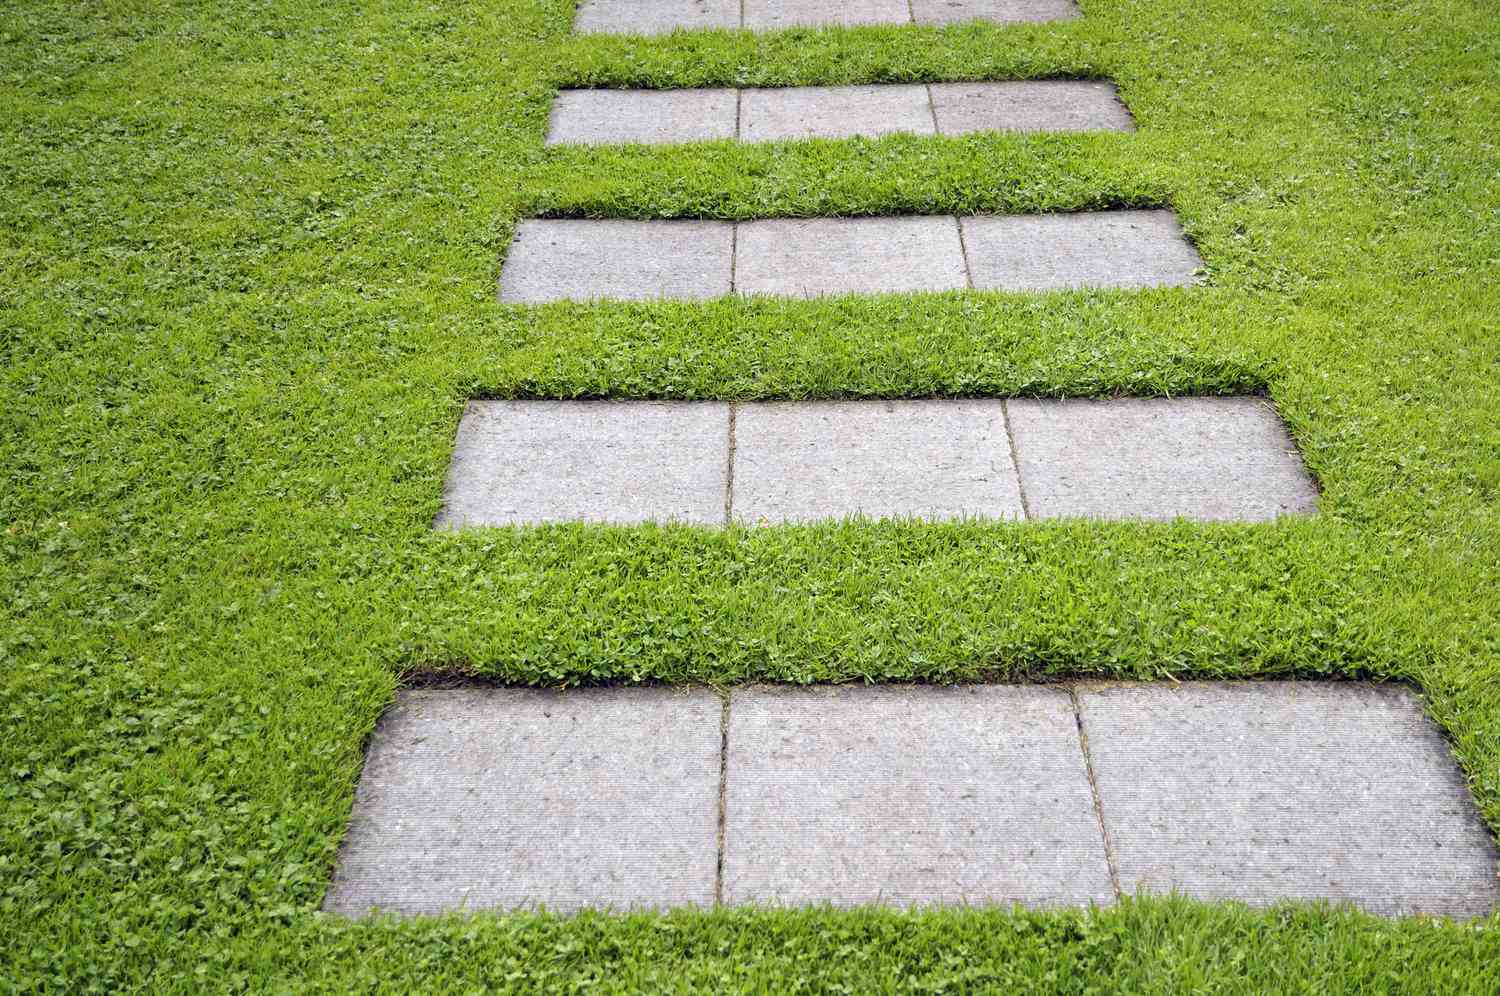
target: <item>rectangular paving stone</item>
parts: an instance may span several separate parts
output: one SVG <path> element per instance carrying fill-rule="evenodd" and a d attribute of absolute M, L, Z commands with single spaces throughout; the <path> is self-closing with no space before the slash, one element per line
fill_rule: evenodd
<path fill-rule="evenodd" d="M 889 401 L 759 403 L 736 408 L 732 514 L 737 520 L 754 523 L 805 521 L 861 515 L 872 517 L 916 517 L 933 521 L 963 517 L 1019 518 L 1023 512 L 1000 402 L 992 400 Z"/>
<path fill-rule="evenodd" d="M 963 288 L 967 285 L 962 248 L 954 218 L 943 216 L 906 216 L 902 217 L 786 219 L 760 220 L 740 224 L 737 236 L 735 284 L 738 293 L 807 297 L 829 294 L 937 291 Z"/>
<path fill-rule="evenodd" d="M 732 29 L 740 27 L 740 0 L 582 0 L 575 16 L 574 33 L 599 33 L 655 35 L 670 33 L 675 30 Z"/>
<path fill-rule="evenodd" d="M 934 122 L 926 86 L 919 85 L 884 85 L 872 86 L 766 88 L 743 90 L 741 98 L 740 139 L 749 142 L 818 138 L 870 137 L 899 132 L 923 135 L 934 135 Z"/>
<path fill-rule="evenodd" d="M 509 401 L 470 401 L 460 425 L 436 528 L 566 521 L 625 523 L 652 521 L 722 524 L 725 520 L 728 465 L 729 407 L 720 403 Z"/>
<path fill-rule="evenodd" d="M 750 30 L 763 31 L 794 27 L 821 26 L 848 26 L 878 24 L 907 24 L 913 20 L 908 0 L 743 0 L 743 27 Z"/>
<path fill-rule="evenodd" d="M 1194 284 L 1203 262 L 1194 247 L 1187 241 L 1173 213 L 1165 210 L 1124 210 L 1114 211 L 1041 215 L 976 216 L 962 218 L 963 237 L 971 279 L 975 288 L 1016 291 L 1040 291 L 1080 288 L 1137 288 Z"/>
<path fill-rule="evenodd" d="M 324 908 L 357 917 L 377 909 L 405 914 L 544 905 L 552 909 L 709 906 L 715 900 L 721 739 L 721 702 L 711 691 L 660 688 L 544 690 L 470 687 L 405 690 L 376 727 L 356 794 L 353 816 Z"/>
<path fill-rule="evenodd" d="M 1427 719 L 1416 696 L 1403 687 L 1308 682 L 1082 686 L 1081 709 L 1103 812 L 1124 892 L 1179 890 L 1203 899 L 1234 899 L 1261 906 L 1283 899 L 1346 901 L 1378 914 L 1479 916 L 1500 905 L 1496 850 L 1439 730 Z"/>
<path fill-rule="evenodd" d="M 736 691 L 731 699 L 725 773 L 723 902 L 789 905 L 1025 904 L 1038 907 L 1110 902 L 1114 896 L 1069 694 L 1044 686 L 888 686 L 754 687 Z"/>
<path fill-rule="evenodd" d="M 1073 19 L 1081 16 L 1081 12 L 1074 0 L 910 0 L 916 23 L 927 25 L 939 25 L 973 21 L 1004 23 L 1030 22 L 1034 23 Z"/>
<path fill-rule="evenodd" d="M 659 144 L 735 138 L 737 120 L 737 91 L 730 89 L 623 90 L 588 89 L 560 91 L 552 107 L 546 145 L 634 143 Z"/>
<path fill-rule="evenodd" d="M 730 293 L 734 235 L 732 223 L 694 220 L 532 219 L 521 221 L 502 268 L 499 297 L 505 303 L 534 304 L 565 300 L 620 299 L 624 300 L 707 299 Z"/>
<path fill-rule="evenodd" d="M 931 85 L 931 96 L 938 132 L 947 136 L 990 131 L 1041 131 L 1068 132 L 1100 130 L 1134 132 L 1134 121 L 1121 101 L 1113 84 L 1098 81 L 1047 80 L 967 83 L 940 83 Z"/>
<path fill-rule="evenodd" d="M 1268 401 L 1261 398 L 1179 398 L 1051 401 L 1013 400 L 1006 402 L 1023 492 L 1031 517 L 1064 517 L 1226 520 L 1268 520 L 1284 514 L 1315 513 L 1319 494 L 1282 422 Z"/>

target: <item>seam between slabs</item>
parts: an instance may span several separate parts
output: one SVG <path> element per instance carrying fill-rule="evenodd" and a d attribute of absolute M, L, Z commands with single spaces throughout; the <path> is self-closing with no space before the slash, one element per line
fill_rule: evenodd
<path fill-rule="evenodd" d="M 1076 684 L 1069 684 L 1068 688 L 1092 799 L 1105 857 L 1112 890 L 1117 900 L 1123 898 L 1116 858 L 1104 816 L 1102 802 L 1081 709 L 1081 705 Z"/>
<path fill-rule="evenodd" d="M 1009 451 L 1015 476 L 1018 493 L 1022 508 L 1022 519 L 1028 521 L 1032 519 L 1032 514 L 1023 480 L 1015 438 L 1008 410 L 1008 400 L 1001 399 L 1002 420 L 1007 438 Z"/>
<path fill-rule="evenodd" d="M 723 904 L 723 890 L 726 826 L 727 758 L 730 702 L 730 691 L 726 688 L 721 694 L 720 753 L 716 856 L 714 903 L 716 907 Z"/>

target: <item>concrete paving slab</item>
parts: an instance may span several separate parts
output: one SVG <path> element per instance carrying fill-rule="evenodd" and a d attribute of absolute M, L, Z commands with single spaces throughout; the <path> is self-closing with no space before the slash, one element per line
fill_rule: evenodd
<path fill-rule="evenodd" d="M 952 135 L 991 131 L 1068 132 L 1100 130 L 1134 132 L 1133 119 L 1121 101 L 1113 84 L 1097 81 L 1047 80 L 967 83 L 940 83 L 931 85 L 931 97 L 939 134 Z"/>
<path fill-rule="evenodd" d="M 715 901 L 722 704 L 713 692 L 662 688 L 542 690 L 470 687 L 405 690 L 377 726 L 355 797 L 353 817 L 324 908 L 357 917 L 378 909 L 406 914 L 544 905 L 550 909 L 709 906 Z"/>
<path fill-rule="evenodd" d="M 732 514 L 739 521 L 757 523 L 835 519 L 860 514 L 870 517 L 915 517 L 934 521 L 964 517 L 1019 518 L 1024 514 L 999 400 L 933 400 L 923 401 L 796 402 L 743 405 L 736 408 Z"/>
<path fill-rule="evenodd" d="M 1178 398 L 1050 401 L 1010 400 L 1007 405 L 1022 487 L 1031 517 L 1064 517 L 1226 520 L 1267 520 L 1286 514 L 1315 513 L 1319 495 L 1280 419 L 1266 398 Z"/>
<path fill-rule="evenodd" d="M 560 91 L 552 107 L 546 144 L 617 144 L 624 143 L 663 144 L 735 138 L 737 118 L 737 91 L 728 89 L 625 90 L 586 89 Z"/>
<path fill-rule="evenodd" d="M 905 216 L 901 217 L 785 219 L 751 221 L 739 225 L 736 259 L 735 285 L 738 293 L 812 297 L 826 294 L 937 291 L 963 288 L 967 285 L 962 248 L 954 218 L 943 216 Z"/>
<path fill-rule="evenodd" d="M 795 688 L 759 686 L 735 691 L 731 701 L 726 759 L 723 894 L 725 903 L 859 905 L 1012 904 L 1042 907 L 1112 902 L 1111 880 L 1068 692 L 1044 686 L 940 686 L 936 687 L 860 686 Z"/>
<path fill-rule="evenodd" d="M 722 524 L 725 518 L 728 465 L 729 407 L 721 403 L 510 401 L 470 401 L 461 421 L 436 528 L 569 521 L 624 523 L 652 521 Z"/>
<path fill-rule="evenodd" d="M 520 223 L 501 272 L 499 297 L 504 303 L 535 304 L 564 300 L 590 301 L 598 299 L 649 300 L 662 298 L 706 299 L 729 294 L 733 254 L 733 224 L 699 220 L 531 219 Z"/>
<path fill-rule="evenodd" d="M 1188 285 L 1198 281 L 1195 272 L 1204 264 L 1184 235 L 1172 212 L 1163 210 L 1124 210 L 1116 211 L 1042 215 L 977 216 L 962 218 L 964 240 L 972 283 L 978 289 L 1041 291 L 1077 288 L 1135 288 Z"/>
<path fill-rule="evenodd" d="M 1081 11 L 1074 0 L 910 0 L 916 23 L 926 25 L 943 25 L 977 20 L 996 23 L 1043 22 L 1074 19 L 1081 16 Z"/>
<path fill-rule="evenodd" d="M 1204 899 L 1235 899 L 1262 906 L 1284 898 L 1346 901 L 1386 916 L 1428 913 L 1469 918 L 1500 906 L 1496 850 L 1442 736 L 1409 689 L 1393 686 L 1304 682 L 1238 683 L 1190 682 L 1169 687 L 1163 684 L 1081 687 L 1079 700 L 1106 823 L 1124 892 L 1177 890 Z"/>
<path fill-rule="evenodd" d="M 742 92 L 740 138 L 749 142 L 818 138 L 870 137 L 901 132 L 922 135 L 935 134 L 932 112 L 926 87 L 921 85 L 880 85 L 876 86 L 804 87 L 749 89 Z"/>
<path fill-rule="evenodd" d="M 573 31 L 580 34 L 595 33 L 657 35 L 669 33 L 675 30 L 732 29 L 740 27 L 740 0 L 582 0 L 575 17 Z"/>
<path fill-rule="evenodd" d="M 743 0 L 743 27 L 750 30 L 763 31 L 794 27 L 821 26 L 848 26 L 878 24 L 908 24 L 912 21 L 909 0 L 800 0 Z"/>

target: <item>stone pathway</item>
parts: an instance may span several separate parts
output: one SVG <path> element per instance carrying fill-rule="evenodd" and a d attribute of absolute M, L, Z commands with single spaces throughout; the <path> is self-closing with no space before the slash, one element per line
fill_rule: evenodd
<path fill-rule="evenodd" d="M 1053 80 L 1033 81 L 749 89 L 609 90 L 561 90 L 552 108 L 546 144 L 663 144 L 729 139 L 751 142 L 868 137 L 897 133 L 952 136 L 992 131 L 1134 131 L 1134 121 L 1110 82 Z"/>
<path fill-rule="evenodd" d="M 1317 491 L 1273 408 L 1259 397 L 1051 401 L 985 399 L 770 403 L 471 401 L 462 420 L 438 524 L 440 528 L 582 520 L 593 522 L 775 523 L 865 516 L 930 519 L 1084 516 L 1103 518 L 1261 520 L 1316 511 Z"/>
<path fill-rule="evenodd" d="M 499 298 L 505 303 L 538 304 L 564 300 L 703 300 L 734 294 L 790 297 L 958 290 L 1048 291 L 1075 288 L 1138 288 L 1194 284 L 1203 263 L 1169 210 L 1123 210 L 1074 214 L 772 219 L 736 223 L 698 220 L 534 219 L 521 221 L 501 272 Z"/>
<path fill-rule="evenodd" d="M 1500 904 L 1496 850 L 1441 735 L 1405 687 L 1307 682 L 1190 684 L 756 687 L 737 689 L 725 700 L 704 689 L 622 688 L 562 692 L 486 687 L 405 690 L 376 729 L 327 909 L 355 916 L 377 908 L 404 913 L 541 905 L 555 909 L 728 904 L 1105 904 L 1122 894 L 1168 891 L 1263 905 L 1281 898 L 1346 900 L 1379 914 L 1482 915 Z"/>
<path fill-rule="evenodd" d="M 674 31 L 716 28 L 729 29 L 771 30 L 792 27 L 914 24 L 939 25 L 977 20 L 1002 23 L 1043 22 L 1079 17 L 1079 10 L 1074 0 L 582 0 L 574 22 L 574 32 L 655 35 Z"/>

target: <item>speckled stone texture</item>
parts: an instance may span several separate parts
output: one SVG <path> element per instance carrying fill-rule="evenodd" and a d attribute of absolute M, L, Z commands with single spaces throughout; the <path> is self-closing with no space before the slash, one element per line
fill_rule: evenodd
<path fill-rule="evenodd" d="M 550 691 L 480 687 L 405 690 L 376 727 L 355 799 L 353 816 L 325 909 L 358 917 L 376 909 L 406 914 L 544 905 L 550 909 L 709 906 L 715 901 L 722 702 L 712 691 L 657 688 Z"/>
<path fill-rule="evenodd" d="M 820 138 L 870 137 L 901 132 L 919 135 L 935 134 L 934 119 L 926 85 L 883 85 L 873 86 L 767 88 L 743 90 L 741 97 L 740 118 L 740 139 L 749 142 Z"/>
<path fill-rule="evenodd" d="M 1080 688 L 1080 709 L 1123 892 L 1178 890 L 1204 899 L 1235 899 L 1262 906 L 1284 898 L 1348 901 L 1375 913 L 1394 915 L 1425 913 L 1465 917 L 1485 914 L 1500 904 L 1496 850 L 1444 740 L 1411 691 L 1395 685 L 1289 682 L 1086 685 Z"/>
<path fill-rule="evenodd" d="M 1082 288 L 1141 288 L 1195 284 L 1202 261 L 1193 246 L 1187 241 L 1171 210 L 1123 210 L 1068 214 L 975 216 L 962 218 L 963 235 L 973 286 L 981 290 L 1040 291 Z"/>
<path fill-rule="evenodd" d="M 794 27 L 867 25 L 872 24 L 907 24 L 912 20 L 908 0 L 743 0 L 743 27 L 749 30 L 765 31 Z"/>
<path fill-rule="evenodd" d="M 725 522 L 728 463 L 729 407 L 721 403 L 505 401 L 471 401 L 461 421 L 437 527 L 522 524 L 555 521 L 626 523 L 663 520 L 716 525 Z"/>
<path fill-rule="evenodd" d="M 1054 401 L 1012 400 L 1007 402 L 1022 486 L 1031 517 L 1233 520 L 1251 521 L 1316 512 L 1318 492 L 1281 420 L 1267 400 L 1256 398 L 1164 398 Z"/>
<path fill-rule="evenodd" d="M 913 517 L 936 520 L 966 517 L 1020 518 L 1022 509 L 1000 401 L 993 400 L 893 401 L 769 403 L 739 406 L 736 411 L 733 515 L 741 521 L 755 523 L 842 518 L 858 514 L 870 517 Z"/>
<path fill-rule="evenodd" d="M 1046 80 L 1032 81 L 933 84 L 930 88 L 937 129 L 941 134 L 950 135 L 989 131 L 1134 131 L 1133 118 L 1120 100 L 1113 84 L 1097 81 Z"/>
<path fill-rule="evenodd" d="M 581 34 L 594 33 L 660 35 L 674 31 L 718 28 L 733 29 L 740 27 L 740 0 L 580 0 L 574 23 L 574 32 Z"/>
<path fill-rule="evenodd" d="M 520 222 L 501 272 L 499 294 L 502 303 L 535 304 L 564 300 L 624 299 L 628 300 L 679 299 L 707 299 L 730 293 L 734 227 L 728 222 L 681 220 L 638 221 L 618 219 L 531 219 Z"/>
<path fill-rule="evenodd" d="M 1041 686 L 877 687 L 859 686 L 796 688 L 763 686 L 737 690 L 732 697 L 727 744 L 723 897 L 726 903 L 857 905 L 1025 904 L 1033 907 L 1111 902 L 1111 882 L 1068 692 Z"/>
<path fill-rule="evenodd" d="M 739 224 L 735 280 L 738 293 L 799 297 L 856 293 L 863 294 L 952 290 L 966 287 L 963 254 L 955 218 L 945 216 L 907 216 L 901 217 L 758 220 Z"/>
<path fill-rule="evenodd" d="M 737 94 L 735 90 L 713 89 L 641 90 L 589 89 L 560 91 L 550 112 L 546 144 L 662 144 L 735 138 L 737 122 Z"/>

